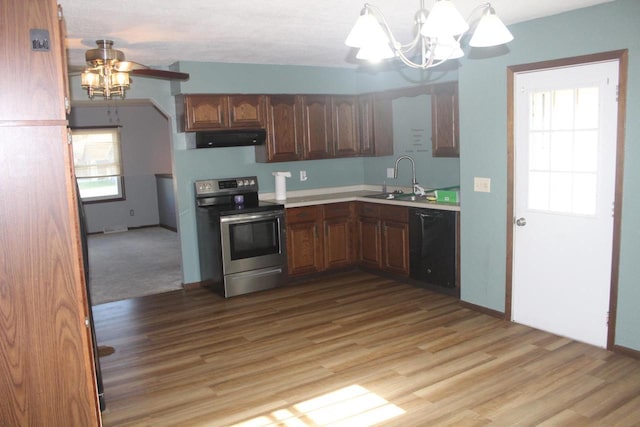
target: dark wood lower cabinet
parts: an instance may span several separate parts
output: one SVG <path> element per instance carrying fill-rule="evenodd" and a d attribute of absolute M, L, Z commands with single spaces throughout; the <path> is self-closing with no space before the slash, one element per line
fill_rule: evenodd
<path fill-rule="evenodd" d="M 360 265 L 370 268 L 377 269 L 381 268 L 382 253 L 381 232 L 381 224 L 379 218 L 365 217 L 359 217 L 358 221 L 359 237 L 359 261 Z"/>
<path fill-rule="evenodd" d="M 348 267 L 355 264 L 354 241 L 353 209 L 351 203 L 334 203 L 336 204 L 321 205 L 286 209 L 286 218 L 288 261 L 289 276 L 297 276 L 315 273 L 327 270 Z"/>
<path fill-rule="evenodd" d="M 335 203 L 324 206 L 323 224 L 324 238 L 324 257 L 325 269 L 332 269 L 348 267 L 355 263 L 354 247 L 353 242 L 354 238 L 353 203 Z"/>
<path fill-rule="evenodd" d="M 323 259 L 323 235 L 320 221 L 322 213 L 322 206 L 311 206 L 307 207 L 294 208 L 286 210 L 286 226 L 288 269 L 288 274 L 292 276 L 303 275 L 315 273 L 322 271 L 324 266 Z"/>
<path fill-rule="evenodd" d="M 365 267 L 381 270 L 404 276 L 409 276 L 409 241 L 408 208 L 400 206 L 392 206 L 369 203 L 361 203 L 358 217 L 360 243 L 359 248 L 359 264 Z"/>
<path fill-rule="evenodd" d="M 409 227 L 407 223 L 384 220 L 381 225 L 382 231 L 382 237 L 381 241 L 382 247 L 382 270 L 401 275 L 409 276 Z"/>
<path fill-rule="evenodd" d="M 403 276 L 409 276 L 409 239 L 408 208 L 400 206 L 390 206 L 372 203 L 347 202 L 287 209 L 286 217 L 289 276 L 299 276 L 358 265 Z"/>

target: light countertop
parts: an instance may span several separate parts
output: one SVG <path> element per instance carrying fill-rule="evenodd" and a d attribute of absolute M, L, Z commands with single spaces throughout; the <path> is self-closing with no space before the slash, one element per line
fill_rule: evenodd
<path fill-rule="evenodd" d="M 296 191 L 291 191 L 287 192 L 287 199 L 283 201 L 275 200 L 275 193 L 264 193 L 260 194 L 260 199 L 266 201 L 273 202 L 284 203 L 285 208 L 290 208 L 332 203 L 357 201 L 384 204 L 389 205 L 413 207 L 454 211 L 460 211 L 459 203 L 445 203 L 428 201 L 422 197 L 414 201 L 407 199 L 391 199 L 391 200 L 366 197 L 373 195 L 380 194 L 382 191 L 369 188 L 374 186 L 354 186 L 350 187 L 341 187 Z"/>

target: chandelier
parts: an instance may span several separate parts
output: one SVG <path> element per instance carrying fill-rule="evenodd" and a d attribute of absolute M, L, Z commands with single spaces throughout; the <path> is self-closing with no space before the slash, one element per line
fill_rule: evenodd
<path fill-rule="evenodd" d="M 81 84 L 83 88 L 87 90 L 88 96 L 91 100 L 96 95 L 103 96 L 106 100 L 116 97 L 125 98 L 125 92 L 130 86 L 129 73 L 119 68 L 128 64 L 124 60 L 124 56 L 123 52 L 112 48 L 114 42 L 110 40 L 96 40 L 98 48 L 87 50 L 85 56 L 88 67 L 81 73 Z"/>
<path fill-rule="evenodd" d="M 428 69 L 439 65 L 448 60 L 465 56 L 459 43 L 469 29 L 469 25 L 450 0 L 437 0 L 430 13 L 424 7 L 424 0 L 421 0 L 421 5 L 415 16 L 415 38 L 405 45 L 396 40 L 384 16 L 376 6 L 366 3 L 359 18 L 345 41 L 345 45 L 359 49 L 355 58 L 375 62 L 396 57 L 409 67 L 421 69 Z M 471 16 L 482 9 L 482 16 L 468 44 L 473 47 L 487 47 L 500 45 L 513 40 L 513 36 L 498 17 L 490 3 L 485 3 L 472 10 Z M 418 60 L 411 60 L 414 56 Z"/>

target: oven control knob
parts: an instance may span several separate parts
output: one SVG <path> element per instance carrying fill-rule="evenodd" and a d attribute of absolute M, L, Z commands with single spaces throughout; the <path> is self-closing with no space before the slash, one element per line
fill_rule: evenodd
<path fill-rule="evenodd" d="M 243 182 L 242 180 L 238 180 L 237 183 L 237 185 L 238 187 L 243 186 Z"/>
<path fill-rule="evenodd" d="M 255 185 L 255 180 L 251 179 L 250 181 L 250 185 L 253 185 L 251 186 Z"/>
<path fill-rule="evenodd" d="M 249 180 L 244 180 L 244 185 L 246 186 L 250 185 Z"/>

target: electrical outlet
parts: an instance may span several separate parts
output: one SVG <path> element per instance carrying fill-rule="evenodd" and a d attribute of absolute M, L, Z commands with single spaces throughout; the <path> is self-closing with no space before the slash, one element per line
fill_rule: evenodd
<path fill-rule="evenodd" d="M 130 209 L 130 213 L 129 211 L 130 216 L 135 216 L 135 212 L 134 209 Z"/>
<path fill-rule="evenodd" d="M 394 168 L 387 168 L 387 178 L 394 178 Z"/>
<path fill-rule="evenodd" d="M 474 177 L 474 191 L 477 192 L 484 192 L 489 193 L 490 191 L 491 183 L 491 179 L 489 178 Z"/>
<path fill-rule="evenodd" d="M 306 181 L 308 178 L 307 174 L 305 170 L 301 170 L 300 173 L 300 181 Z"/>

